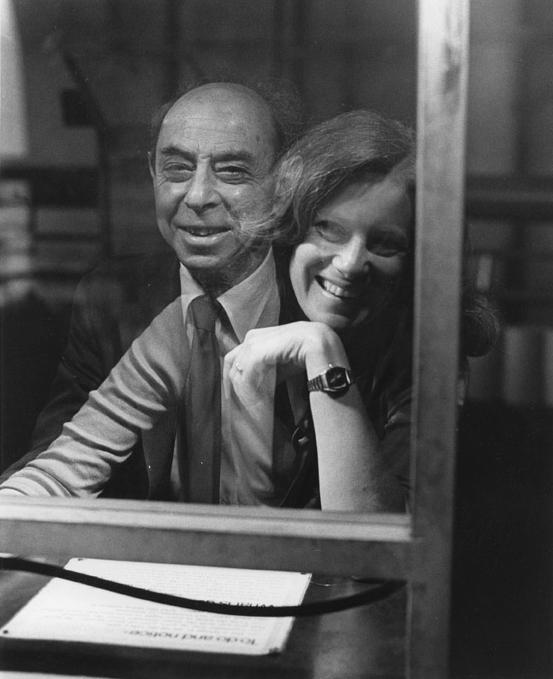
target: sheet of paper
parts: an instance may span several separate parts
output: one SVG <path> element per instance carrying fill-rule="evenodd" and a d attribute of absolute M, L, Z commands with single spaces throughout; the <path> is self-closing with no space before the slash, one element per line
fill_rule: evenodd
<path fill-rule="evenodd" d="M 0 630 L 1 637 L 95 643 L 103 644 L 256 655 L 275 653 L 283 649 L 293 624 L 293 618 L 242 617 L 200 612 L 147 602 L 80 584 L 57 579 L 53 579 Z M 310 574 L 282 572 L 84 559 L 72 559 L 65 565 L 68 569 L 152 590 L 184 597 L 236 604 L 271 605 L 295 605 L 301 603 L 310 579 Z"/>

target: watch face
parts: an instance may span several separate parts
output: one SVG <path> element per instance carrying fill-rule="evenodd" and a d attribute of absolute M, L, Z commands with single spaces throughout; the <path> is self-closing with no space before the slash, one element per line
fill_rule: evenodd
<path fill-rule="evenodd" d="M 328 369 L 326 375 L 329 388 L 333 390 L 338 390 L 343 389 L 348 387 L 349 385 L 347 378 L 347 374 L 345 369 L 340 367 L 333 367 Z"/>

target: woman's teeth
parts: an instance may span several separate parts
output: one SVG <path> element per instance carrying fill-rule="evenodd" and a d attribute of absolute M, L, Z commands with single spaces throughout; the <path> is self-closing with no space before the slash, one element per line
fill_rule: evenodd
<path fill-rule="evenodd" d="M 350 288 L 346 289 L 339 286 L 331 283 L 324 279 L 319 279 L 319 282 L 323 289 L 331 294 L 336 297 L 341 298 L 355 298 L 360 296 L 359 291 Z"/>

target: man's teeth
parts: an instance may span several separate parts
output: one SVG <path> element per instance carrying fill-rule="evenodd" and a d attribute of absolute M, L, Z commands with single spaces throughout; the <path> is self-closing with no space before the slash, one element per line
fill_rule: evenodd
<path fill-rule="evenodd" d="M 359 296 L 359 293 L 352 289 L 346 289 L 339 286 L 331 283 L 327 280 L 321 279 L 321 284 L 324 290 L 337 297 L 344 298 L 354 298 Z"/>
<path fill-rule="evenodd" d="M 194 236 L 198 236 L 202 237 L 214 235 L 225 232 L 229 230 L 227 227 L 187 227 L 185 230 L 189 233 Z"/>

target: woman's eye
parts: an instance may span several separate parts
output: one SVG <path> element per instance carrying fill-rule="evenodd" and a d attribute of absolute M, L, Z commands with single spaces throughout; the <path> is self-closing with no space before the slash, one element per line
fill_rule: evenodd
<path fill-rule="evenodd" d="M 384 239 L 369 246 L 368 249 L 376 255 L 386 257 L 391 257 L 400 254 L 405 254 L 407 251 L 407 244 L 395 239 Z"/>
<path fill-rule="evenodd" d="M 343 234 L 342 230 L 339 226 L 325 222 L 318 222 L 313 225 L 312 230 L 324 239 L 330 242 L 339 242 L 343 238 Z"/>

